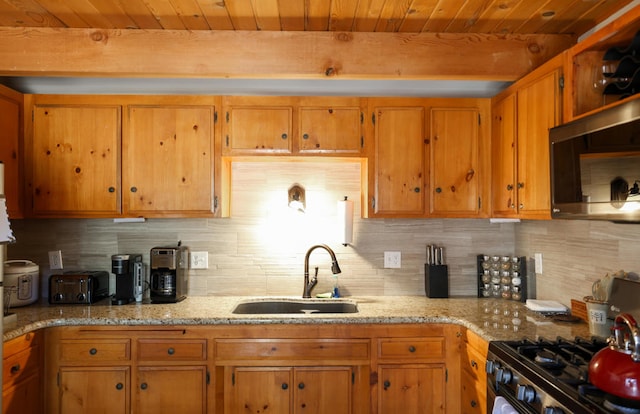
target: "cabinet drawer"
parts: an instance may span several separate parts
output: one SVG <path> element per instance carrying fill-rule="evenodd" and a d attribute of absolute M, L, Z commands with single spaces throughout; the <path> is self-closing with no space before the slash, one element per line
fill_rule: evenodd
<path fill-rule="evenodd" d="M 461 382 L 461 393 L 462 401 L 461 406 L 462 410 L 462 414 L 471 413 L 486 413 L 486 387 L 485 382 L 481 383 L 475 380 L 467 374 L 463 374 Z"/>
<path fill-rule="evenodd" d="M 430 359 L 437 358 L 443 358 L 445 354 L 445 341 L 443 337 L 436 337 L 432 338 L 383 338 L 379 339 L 378 354 L 379 358 L 384 359 L 421 359 L 426 358 Z"/>
<path fill-rule="evenodd" d="M 155 361 L 197 361 L 206 360 L 206 339 L 200 339 L 180 340 L 176 339 L 138 339 L 138 360 Z"/>
<path fill-rule="evenodd" d="M 309 339 L 257 339 L 253 340 L 233 339 L 216 340 L 216 358 L 224 360 L 265 360 L 269 359 L 286 360 L 318 360 L 339 359 L 343 360 L 364 359 L 369 359 L 369 340 Z"/>
<path fill-rule="evenodd" d="M 3 362 L 3 386 L 5 387 L 17 382 L 22 378 L 26 378 L 33 373 L 38 371 L 40 358 L 39 355 L 39 349 L 38 345 L 33 347 L 29 347 L 5 358 Z"/>
<path fill-rule="evenodd" d="M 484 356 L 473 348 L 467 345 L 464 349 L 462 357 L 462 366 L 465 371 L 473 378 L 477 380 L 481 381 L 486 384 L 486 373 L 485 368 L 486 360 L 486 356 Z"/>
<path fill-rule="evenodd" d="M 60 360 L 64 362 L 86 362 L 121 361 L 125 361 L 130 359 L 130 339 L 96 339 L 94 340 L 62 340 L 59 347 L 60 356 Z"/>

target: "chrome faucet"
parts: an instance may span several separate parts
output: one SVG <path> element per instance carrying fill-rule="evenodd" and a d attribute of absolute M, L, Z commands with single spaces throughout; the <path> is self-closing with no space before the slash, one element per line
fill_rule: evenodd
<path fill-rule="evenodd" d="M 333 274 L 338 274 L 342 272 L 338 264 L 335 254 L 332 249 L 328 246 L 324 244 L 319 244 L 311 247 L 307 252 L 305 256 L 304 265 L 304 285 L 303 298 L 311 298 L 311 292 L 317 283 L 317 273 L 318 269 L 316 266 L 316 270 L 313 279 L 309 280 L 309 258 L 312 251 L 318 248 L 322 248 L 326 250 L 331 256 L 332 262 L 331 270 Z"/>

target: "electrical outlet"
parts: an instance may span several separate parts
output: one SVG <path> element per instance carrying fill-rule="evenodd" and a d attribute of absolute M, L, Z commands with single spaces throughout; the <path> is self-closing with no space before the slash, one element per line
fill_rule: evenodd
<path fill-rule="evenodd" d="M 63 269 L 62 255 L 61 250 L 58 250 L 54 251 L 50 251 L 48 252 L 49 262 L 49 268 L 52 270 L 59 270 Z"/>
<path fill-rule="evenodd" d="M 208 269 L 208 251 L 202 251 L 198 252 L 190 252 L 190 269 Z"/>
<path fill-rule="evenodd" d="M 542 253 L 536 253 L 534 254 L 535 264 L 535 273 L 538 274 L 542 274 L 543 272 L 543 268 Z"/>
<path fill-rule="evenodd" d="M 385 251 L 384 254 L 384 268 L 401 268 L 401 252 L 397 251 Z"/>

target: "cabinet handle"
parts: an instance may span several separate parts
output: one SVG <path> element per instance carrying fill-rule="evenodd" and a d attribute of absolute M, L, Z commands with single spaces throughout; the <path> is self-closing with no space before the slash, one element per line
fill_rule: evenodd
<path fill-rule="evenodd" d="M 89 351 L 90 355 L 96 355 L 97 353 L 97 349 L 95 348 L 91 348 Z"/>
<path fill-rule="evenodd" d="M 414 353 L 416 350 L 415 346 L 411 345 L 408 349 L 410 353 Z"/>
<path fill-rule="evenodd" d="M 283 383 L 282 382 L 281 387 L 283 390 L 287 390 L 288 389 L 288 385 L 287 383 Z"/>
<path fill-rule="evenodd" d="M 140 386 L 140 387 L 142 390 L 146 390 L 148 388 L 148 384 L 146 383 L 142 383 Z"/>
<path fill-rule="evenodd" d="M 130 190 L 130 191 L 134 193 L 137 192 L 137 187 L 133 186 L 135 187 L 131 187 Z"/>
<path fill-rule="evenodd" d="M 465 177 L 465 181 L 468 182 L 472 180 L 470 179 L 473 179 L 475 173 L 474 169 L 470 169 Z"/>
<path fill-rule="evenodd" d="M 441 193 L 442 191 L 443 190 L 439 187 L 438 187 L 435 189 L 436 193 Z"/>
<path fill-rule="evenodd" d="M 281 136 L 281 137 L 283 140 L 287 139 L 288 136 L 287 133 L 283 133 Z"/>
<path fill-rule="evenodd" d="M 307 140 L 309 137 L 310 136 L 306 133 L 304 134 L 303 135 L 303 139 Z"/>
<path fill-rule="evenodd" d="M 475 360 L 471 360 L 470 364 L 472 365 L 470 366 L 477 369 L 478 367 L 478 365 L 476 361 Z"/>
<path fill-rule="evenodd" d="M 512 191 L 513 190 L 513 186 L 512 184 L 508 184 L 506 187 L 506 188 L 508 191 Z"/>
<path fill-rule="evenodd" d="M 124 387 L 122 383 L 117 383 L 116 385 L 116 389 L 118 390 L 122 390 Z"/>
<path fill-rule="evenodd" d="M 10 369 L 11 374 L 15 374 L 19 372 L 21 368 L 20 364 L 15 364 L 17 365 L 13 365 Z"/>
<path fill-rule="evenodd" d="M 390 386 L 391 385 L 389 380 L 386 380 L 383 382 L 384 390 L 387 390 Z"/>
<path fill-rule="evenodd" d="M 175 349 L 171 347 L 167 350 L 168 355 L 174 355 L 175 353 Z"/>
<path fill-rule="evenodd" d="M 303 389 L 305 388 L 305 384 L 302 382 L 301 381 L 298 385 L 298 388 L 302 390 Z"/>
<path fill-rule="evenodd" d="M 108 190 L 108 192 L 113 193 L 115 192 L 115 188 L 113 187 L 109 187 Z"/>

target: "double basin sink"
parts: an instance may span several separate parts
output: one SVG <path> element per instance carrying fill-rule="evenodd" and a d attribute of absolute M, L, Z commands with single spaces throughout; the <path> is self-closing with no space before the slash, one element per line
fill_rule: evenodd
<path fill-rule="evenodd" d="M 346 299 L 296 299 L 264 298 L 260 299 L 242 301 L 236 305 L 232 312 L 235 314 L 250 314 L 254 315 L 265 314 L 307 314 L 358 313 L 357 302 Z"/>

